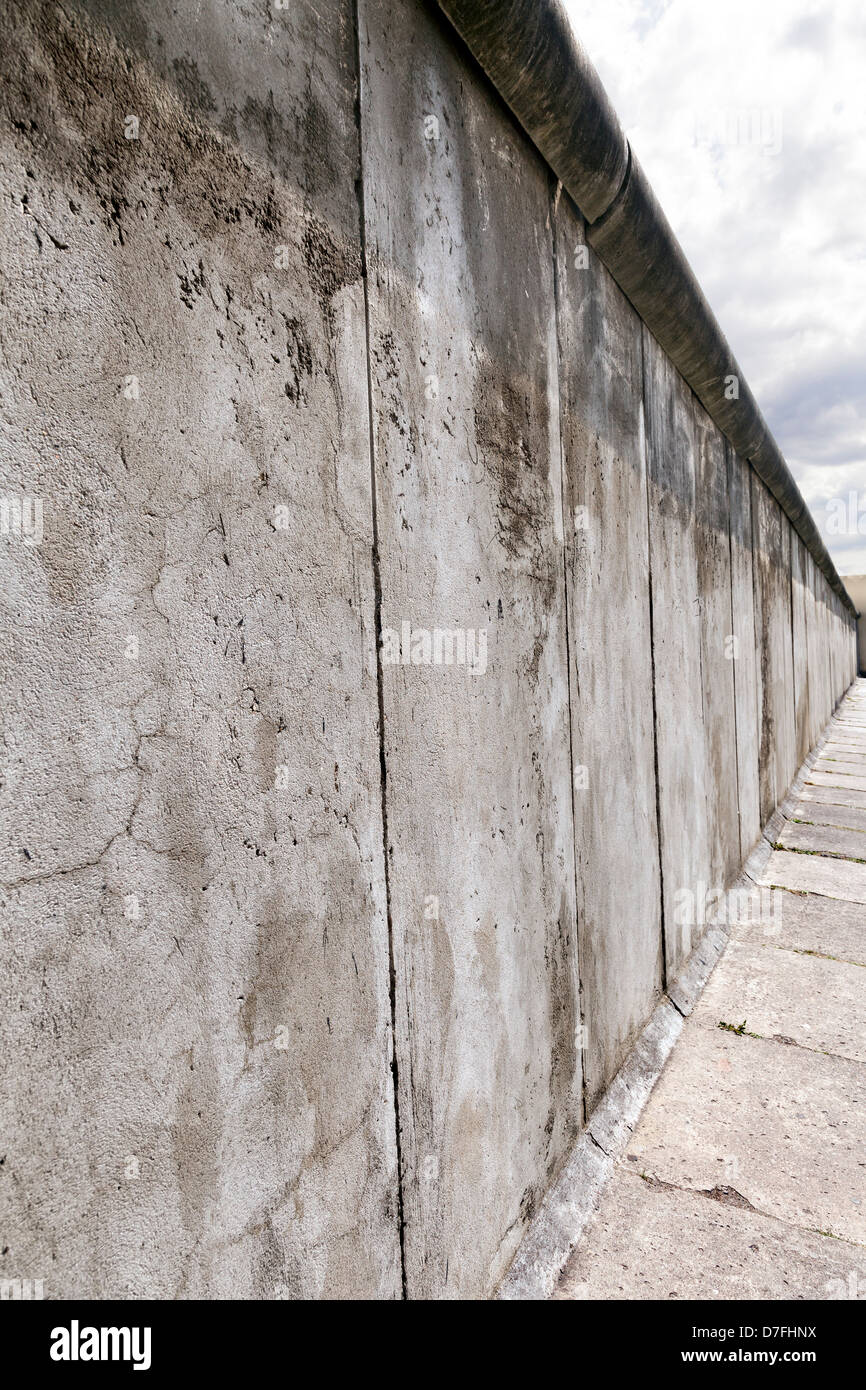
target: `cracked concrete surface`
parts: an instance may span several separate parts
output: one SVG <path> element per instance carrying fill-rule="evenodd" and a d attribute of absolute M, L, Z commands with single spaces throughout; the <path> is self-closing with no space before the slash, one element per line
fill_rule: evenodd
<path fill-rule="evenodd" d="M 324 29 L 313 6 L 91 4 L 6 6 L 1 23 L 4 56 L 3 357 L 16 367 L 3 391 L 3 480 L 45 500 L 44 543 L 28 548 L 5 541 L 4 884 L 5 1053 L 16 1077 L 3 1103 L 2 1272 L 44 1278 L 47 1297 L 399 1296 L 400 1264 L 377 711 L 369 456 L 359 218 L 355 64 L 351 5 L 338 0 Z M 125 138 L 127 113 L 138 117 L 138 139 Z"/>
<path fill-rule="evenodd" d="M 42 543 L 3 534 L 0 651 L 5 673 L 0 804 L 4 1081 L 0 1119 L 0 1277 L 43 1278 L 47 1297 L 480 1297 L 497 1286 L 582 1139 L 604 1166 L 677 1035 L 722 941 L 703 916 L 681 933 L 672 919 L 678 890 L 728 882 L 849 682 L 854 658 L 852 624 L 774 498 L 711 423 L 587 242 L 585 221 L 435 6 L 422 0 L 194 0 L 9 0 L 0 13 L 0 216 L 5 272 L 0 289 L 0 492 L 44 500 Z M 856 769 L 866 732 L 845 713 L 801 797 L 813 817 L 776 836 L 794 870 L 835 825 L 847 851 L 866 811 Z M 489 635 L 485 676 L 378 659 L 377 633 L 404 620 Z M 777 943 L 855 960 L 856 904 L 843 902 L 834 941 L 811 895 L 795 895 Z M 857 1065 L 849 1034 L 824 1032 L 813 1036 Z M 835 961 L 821 964 L 840 1000 L 850 997 Z"/>
<path fill-rule="evenodd" d="M 826 845 L 806 853 L 769 853 L 758 882 L 767 889 L 780 889 L 780 910 L 760 922 L 732 925 L 730 941 L 675 1046 L 639 1122 L 617 1156 L 607 1188 L 553 1295 L 556 1299 L 863 1298 L 866 1293 L 866 1013 L 864 1009 L 866 909 L 847 879 L 851 834 L 861 834 L 866 858 L 866 833 L 830 828 Z M 843 728 L 866 730 L 866 681 L 859 680 L 842 703 L 824 745 Z M 808 823 L 812 769 L 785 806 L 785 829 Z M 849 814 L 849 795 L 841 778 L 834 789 L 841 821 Z M 856 757 L 866 775 L 866 749 Z"/>

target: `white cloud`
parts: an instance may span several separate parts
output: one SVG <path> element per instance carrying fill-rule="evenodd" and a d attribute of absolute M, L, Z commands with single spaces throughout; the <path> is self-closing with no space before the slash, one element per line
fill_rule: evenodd
<path fill-rule="evenodd" d="M 729 0 L 724 7 L 687 0 L 564 0 L 577 33 L 599 71 L 628 136 L 688 256 L 842 572 L 866 572 L 866 534 L 841 538 L 826 530 L 826 501 L 859 489 L 866 509 L 866 126 L 866 13 L 860 0 Z"/>

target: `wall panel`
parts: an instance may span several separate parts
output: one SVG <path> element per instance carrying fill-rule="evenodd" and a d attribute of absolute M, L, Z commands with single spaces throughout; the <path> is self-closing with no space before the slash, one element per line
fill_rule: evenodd
<path fill-rule="evenodd" d="M 711 883 L 714 888 L 726 888 L 737 875 L 741 859 L 738 780 L 737 735 L 732 614 L 732 575 L 727 452 L 725 439 L 695 399 L 697 567 L 700 604 L 702 704 L 706 752 L 707 784 L 706 800 L 709 838 Z"/>
<path fill-rule="evenodd" d="M 583 223 L 566 198 L 561 200 L 557 211 L 557 262 L 560 339 L 561 413 L 569 585 L 568 600 L 578 897 L 587 1097 L 590 1108 L 617 1068 L 653 1006 L 661 985 L 661 901 L 655 777 L 646 472 L 641 371 L 641 322 L 592 252 L 584 269 L 575 250 L 583 245 Z"/>
<path fill-rule="evenodd" d="M 709 778 L 703 712 L 702 647 L 696 518 L 696 427 L 692 395 L 648 331 L 644 328 L 644 374 L 653 619 L 658 784 L 667 979 L 672 979 L 689 954 L 699 934 L 700 914 L 689 909 L 685 895 L 691 895 L 694 903 L 713 879 L 707 808 Z"/>
<path fill-rule="evenodd" d="M 383 627 L 483 632 L 488 647 L 484 670 L 411 663 L 383 665 L 388 852 L 394 944 L 407 1284 L 412 1297 L 477 1295 L 503 1272 L 544 1190 L 572 1143 L 582 1120 L 581 1025 L 578 991 L 555 306 L 550 181 L 546 169 L 465 59 L 445 22 L 423 8 L 369 0 L 361 6 L 365 198 L 370 269 L 371 355 Z"/>
<path fill-rule="evenodd" d="M 184 8 L 154 1 L 144 21 L 134 6 L 6 5 L 2 23 L 4 234 L 8 254 L 3 329 L 16 343 L 4 440 L 12 485 L 43 498 L 46 531 L 41 546 L 5 548 L 8 631 L 17 654 L 6 674 L 6 877 L 3 979 L 16 1005 L 3 1016 L 4 1053 L 17 1059 L 3 1105 L 2 1225 L 14 1273 L 46 1277 L 46 1297 L 157 1298 L 400 1295 L 396 1159 L 377 717 L 370 488 L 351 4 L 338 0 L 325 10 L 300 0 L 275 23 L 268 9 L 213 3 Z"/>
<path fill-rule="evenodd" d="M 751 468 L 728 446 L 732 591 L 732 631 L 736 640 L 734 668 L 737 741 L 737 774 L 741 862 L 746 858 L 758 840 L 762 825 L 760 812 L 759 757 L 761 742 L 759 719 L 759 692 L 760 670 L 757 652 L 752 522 L 751 515 Z"/>

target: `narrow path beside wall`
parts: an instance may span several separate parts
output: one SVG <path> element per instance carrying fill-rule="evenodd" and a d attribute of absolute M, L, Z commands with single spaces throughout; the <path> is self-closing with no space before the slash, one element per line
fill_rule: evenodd
<path fill-rule="evenodd" d="M 731 938 L 697 1006 L 685 1026 L 630 1141 L 618 1161 L 597 1212 L 567 1266 L 554 1296 L 559 1299 L 862 1298 L 866 1295 L 866 1195 L 863 1178 L 866 1142 L 866 1020 L 862 974 L 866 964 L 866 680 L 859 680 L 842 703 L 799 795 L 787 803 L 781 831 L 756 885 L 765 891 L 760 920 L 731 923 Z"/>

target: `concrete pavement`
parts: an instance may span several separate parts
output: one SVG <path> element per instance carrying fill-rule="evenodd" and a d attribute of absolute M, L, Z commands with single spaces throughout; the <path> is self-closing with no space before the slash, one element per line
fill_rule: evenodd
<path fill-rule="evenodd" d="M 730 922 L 730 940 L 689 1018 L 630 1138 L 614 1162 L 613 1175 L 556 1288 L 557 1299 L 659 1299 L 663 1298 L 866 1299 L 866 835 L 862 789 L 866 788 L 866 679 L 851 688 L 817 749 L 817 755 L 771 824 L 769 845 L 749 862 L 756 885 L 773 892 L 772 909 L 754 920 Z"/>

